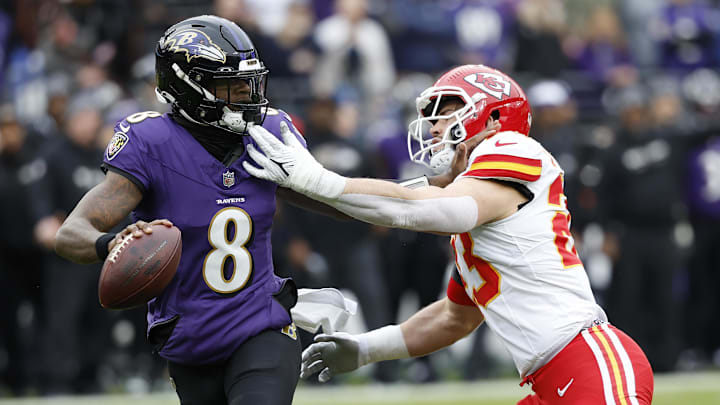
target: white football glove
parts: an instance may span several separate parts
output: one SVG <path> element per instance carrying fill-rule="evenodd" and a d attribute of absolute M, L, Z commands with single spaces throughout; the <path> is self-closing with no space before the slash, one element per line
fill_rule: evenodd
<path fill-rule="evenodd" d="M 315 337 L 315 342 L 303 351 L 300 378 L 306 378 L 319 371 L 318 381 L 323 383 L 328 381 L 336 374 L 353 371 L 369 362 L 367 354 L 367 344 L 362 335 L 353 335 L 343 332 L 338 332 L 332 335 L 322 334 Z"/>
<path fill-rule="evenodd" d="M 331 200 L 340 196 L 345 188 L 346 178 L 324 168 L 298 140 L 283 120 L 280 124 L 282 142 L 260 125 L 251 125 L 247 131 L 264 153 L 260 153 L 251 143 L 247 147 L 249 155 L 260 168 L 255 167 L 248 162 L 243 162 L 243 166 L 251 175 L 266 180 L 274 182 L 283 187 L 289 188 L 315 199 L 326 200 Z"/>

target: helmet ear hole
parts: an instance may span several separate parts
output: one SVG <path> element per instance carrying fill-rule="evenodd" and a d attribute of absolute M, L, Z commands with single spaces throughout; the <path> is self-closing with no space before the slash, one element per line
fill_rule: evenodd
<path fill-rule="evenodd" d="M 451 133 L 454 139 L 461 139 L 463 136 L 463 132 L 461 127 L 460 124 L 456 124 L 451 130 Z"/>
<path fill-rule="evenodd" d="M 499 120 L 500 116 L 500 114 L 499 110 L 493 110 L 490 115 L 494 120 Z"/>

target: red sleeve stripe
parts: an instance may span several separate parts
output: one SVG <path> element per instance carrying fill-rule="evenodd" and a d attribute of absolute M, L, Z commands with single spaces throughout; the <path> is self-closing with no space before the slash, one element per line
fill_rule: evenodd
<path fill-rule="evenodd" d="M 466 292 L 462 286 L 454 279 L 450 278 L 447 290 L 447 295 L 450 300 L 451 301 L 456 304 L 466 306 L 475 306 L 475 304 L 468 296 Z"/>
<path fill-rule="evenodd" d="M 542 167 L 542 161 L 538 159 L 532 159 L 506 155 L 484 155 L 476 158 L 465 176 L 480 177 L 496 177 L 513 178 L 528 181 L 534 181 L 540 178 Z"/>

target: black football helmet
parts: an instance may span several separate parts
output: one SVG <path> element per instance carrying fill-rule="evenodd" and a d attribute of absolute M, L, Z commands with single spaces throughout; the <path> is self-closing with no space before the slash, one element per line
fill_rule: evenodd
<path fill-rule="evenodd" d="M 228 127 L 223 120 L 224 114 L 232 114 L 246 122 L 262 123 L 265 117 L 268 101 L 265 95 L 268 71 L 260 60 L 257 51 L 247 34 L 233 22 L 216 16 L 204 15 L 184 20 L 170 27 L 159 40 L 156 50 L 156 93 L 162 101 L 172 104 L 173 110 L 191 121 L 239 133 L 238 126 Z"/>

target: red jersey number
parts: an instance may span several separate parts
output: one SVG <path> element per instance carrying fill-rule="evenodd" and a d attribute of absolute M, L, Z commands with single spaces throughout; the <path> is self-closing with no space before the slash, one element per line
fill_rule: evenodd
<path fill-rule="evenodd" d="M 468 280 L 463 279 L 464 286 L 470 282 L 472 287 L 473 297 L 473 301 L 478 305 L 485 307 L 497 297 L 500 292 L 499 288 L 501 279 L 499 272 L 483 259 L 472 254 L 473 248 L 473 243 L 472 238 L 469 233 L 464 233 L 452 238 L 452 243 L 456 257 L 456 264 L 458 264 L 458 251 L 456 245 L 457 237 L 459 237 L 463 247 L 463 252 L 462 256 L 471 274 L 474 269 L 480 280 L 472 280 L 472 274 L 468 278 Z"/>
<path fill-rule="evenodd" d="M 562 263 L 565 268 L 581 265 L 583 265 L 578 255 L 571 235 L 569 231 L 571 217 L 566 208 L 566 197 L 563 190 L 563 178 L 561 174 L 551 185 L 548 200 L 548 205 L 557 206 L 563 210 L 556 213 L 552 220 L 552 228 L 555 235 L 554 243 L 561 258 Z"/>

